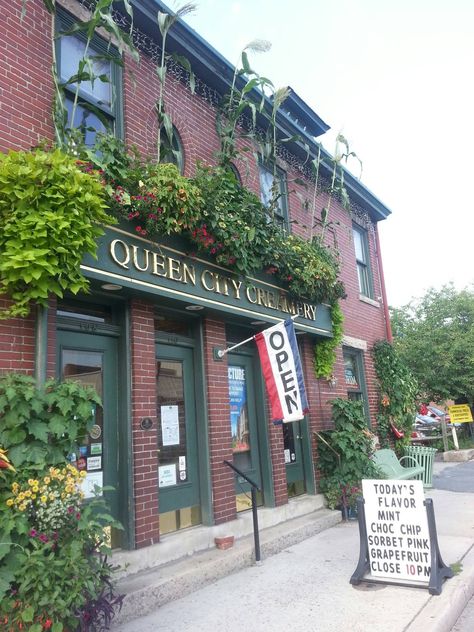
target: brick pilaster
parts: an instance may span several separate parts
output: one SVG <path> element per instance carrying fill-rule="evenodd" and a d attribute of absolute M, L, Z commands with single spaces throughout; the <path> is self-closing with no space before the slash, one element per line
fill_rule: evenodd
<path fill-rule="evenodd" d="M 134 462 L 135 538 L 137 548 L 150 545 L 159 541 L 158 484 L 157 422 L 156 413 L 156 368 L 153 306 L 145 301 L 131 299 L 131 351 L 132 373 L 132 427 Z M 145 417 L 149 417 L 155 422 L 151 430 L 141 430 L 140 420 Z"/>
<path fill-rule="evenodd" d="M 234 474 L 230 468 L 223 464 L 223 460 L 232 460 L 232 441 L 230 421 L 230 409 L 228 387 L 227 358 L 225 357 L 220 361 L 213 360 L 213 347 L 225 348 L 226 342 L 224 322 L 207 318 L 204 322 L 204 355 L 207 379 L 210 457 L 211 477 L 212 482 L 214 518 L 217 524 L 231 520 L 236 517 L 236 508 Z"/>

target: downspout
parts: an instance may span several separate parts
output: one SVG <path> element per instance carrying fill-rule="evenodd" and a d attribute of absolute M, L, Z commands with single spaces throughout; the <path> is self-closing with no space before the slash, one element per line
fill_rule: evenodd
<path fill-rule="evenodd" d="M 376 222 L 375 224 L 376 252 L 381 288 L 382 297 L 384 313 L 386 328 L 386 337 L 388 342 L 392 344 L 393 339 L 390 320 L 390 316 L 388 306 L 386 291 L 383 268 L 381 254 L 380 241 L 379 239 L 378 226 Z"/>
<path fill-rule="evenodd" d="M 36 310 L 35 333 L 35 378 L 38 386 L 44 385 L 47 376 L 47 372 L 48 324 L 48 306 L 38 305 Z"/>

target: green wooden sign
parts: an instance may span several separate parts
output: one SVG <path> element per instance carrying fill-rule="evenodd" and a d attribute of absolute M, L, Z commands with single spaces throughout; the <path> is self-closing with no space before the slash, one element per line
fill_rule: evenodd
<path fill-rule="evenodd" d="M 332 336 L 329 307 L 291 298 L 286 290 L 272 283 L 273 279 L 270 275 L 255 277 L 239 278 L 231 271 L 202 258 L 188 256 L 185 240 L 167 239 L 157 243 L 132 234 L 118 227 L 107 227 L 105 235 L 98 240 L 98 259 L 86 255 L 80 268 L 87 277 L 120 285 L 128 289 L 178 300 L 186 304 L 200 305 L 213 310 L 236 314 L 249 319 L 276 322 L 298 314 L 295 324 L 296 328 L 319 335 Z"/>

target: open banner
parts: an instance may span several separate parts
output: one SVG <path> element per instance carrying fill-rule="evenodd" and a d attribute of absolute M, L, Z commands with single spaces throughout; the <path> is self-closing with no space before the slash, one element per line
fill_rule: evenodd
<path fill-rule="evenodd" d="M 300 358 L 292 319 L 288 319 L 255 335 L 255 339 L 258 349 L 263 373 L 270 402 L 272 421 L 292 422 L 302 419 L 305 413 L 309 411 L 306 395 Z"/>

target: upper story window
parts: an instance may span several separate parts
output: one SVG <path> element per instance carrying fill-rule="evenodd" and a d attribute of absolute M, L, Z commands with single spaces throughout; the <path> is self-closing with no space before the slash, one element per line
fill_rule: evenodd
<path fill-rule="evenodd" d="M 286 173 L 279 168 L 277 168 L 275 185 L 277 198 L 276 205 L 273 211 L 274 215 L 274 220 L 283 230 L 289 230 L 289 222 L 287 200 Z M 268 207 L 271 203 L 274 195 L 273 186 L 274 188 L 274 174 L 272 168 L 259 161 L 259 172 L 260 182 L 261 200 L 264 205 Z"/>
<path fill-rule="evenodd" d="M 160 135 L 160 163 L 173 163 L 182 175 L 184 172 L 184 152 L 182 142 L 179 134 L 175 126 L 172 127 L 173 133 L 171 143 L 165 129 L 163 128 Z"/>
<path fill-rule="evenodd" d="M 363 406 L 365 416 L 369 419 L 367 391 L 364 372 L 363 361 L 363 355 L 361 351 L 356 349 L 344 348 L 343 350 L 344 370 L 345 384 L 347 392 L 347 396 L 349 400 L 354 400 L 361 401 Z"/>
<path fill-rule="evenodd" d="M 368 245 L 368 232 L 359 226 L 353 225 L 353 236 L 355 251 L 357 266 L 359 289 L 361 295 L 369 298 L 373 298 L 373 288 Z"/>
<path fill-rule="evenodd" d="M 95 76 L 94 80 L 68 84 L 65 88 L 65 97 L 68 114 L 68 126 L 81 129 L 86 146 L 93 146 L 97 132 L 108 132 L 122 137 L 121 109 L 122 105 L 122 83 L 121 68 L 110 59 L 111 55 L 120 59 L 120 53 L 99 36 L 94 36 L 86 51 L 86 39 L 80 34 L 62 36 L 57 43 L 57 53 L 60 81 L 65 82 L 77 75 L 81 62 L 85 61 L 84 72 L 91 73 Z M 67 14 L 61 11 L 58 16 L 58 31 L 65 31 L 73 25 L 73 19 Z M 71 121 L 75 98 L 78 84 L 78 97 L 74 113 L 74 121 Z"/>

